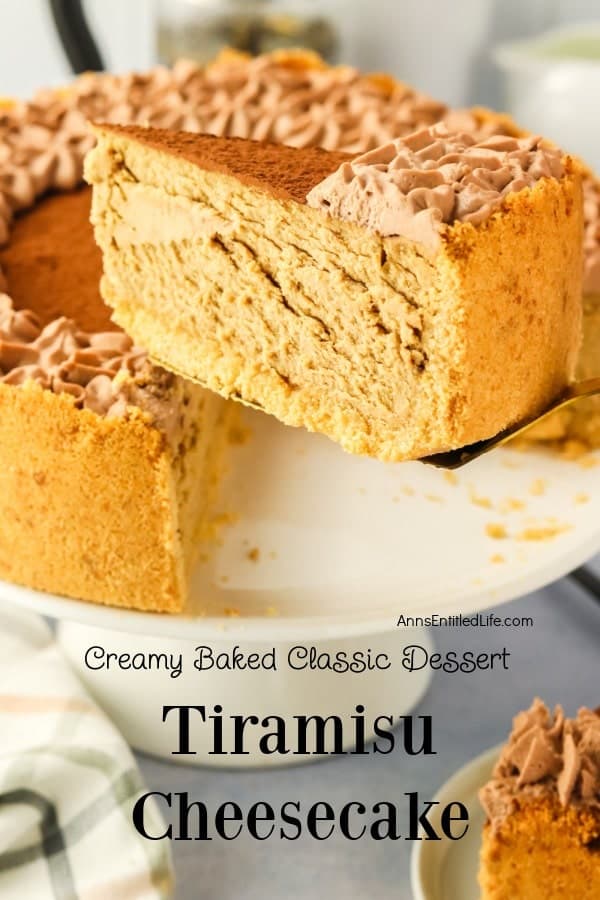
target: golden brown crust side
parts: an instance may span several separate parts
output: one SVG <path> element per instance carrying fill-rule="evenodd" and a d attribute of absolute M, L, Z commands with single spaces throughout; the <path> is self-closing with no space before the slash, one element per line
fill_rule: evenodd
<path fill-rule="evenodd" d="M 581 237 L 583 229 L 580 170 L 567 159 L 567 172 L 561 180 L 543 179 L 533 188 L 509 195 L 500 212 L 478 227 L 459 222 L 450 229 L 445 248 L 448 291 L 461 289 L 465 353 L 455 379 L 465 385 L 459 405 L 464 405 L 465 436 L 476 432 L 492 434 L 506 426 L 501 424 L 502 411 L 512 409 L 511 423 L 545 408 L 573 376 L 581 341 Z M 557 228 L 562 238 L 556 240 Z"/>
<path fill-rule="evenodd" d="M 176 612 L 182 608 L 185 596 L 185 582 L 170 457 L 163 434 L 147 425 L 141 413 L 133 413 L 129 419 L 103 418 L 85 410 L 77 410 L 65 395 L 56 395 L 31 382 L 19 388 L 0 383 L 0 578 L 45 591 L 102 603 L 145 610 Z"/>
<path fill-rule="evenodd" d="M 479 879 L 483 900 L 596 900 L 600 895 L 600 810 L 570 806 L 564 811 L 555 797 L 524 801 L 495 832 L 489 824 L 485 826 L 480 861 Z"/>
<path fill-rule="evenodd" d="M 577 403 L 565 409 L 560 410 L 527 431 L 516 442 L 521 445 L 537 442 L 547 443 L 576 456 L 590 449 L 600 447 L 600 398 L 594 397 Z M 583 341 L 576 367 L 575 378 L 579 380 L 596 377 L 600 374 L 600 294 L 586 294 L 583 299 Z"/>

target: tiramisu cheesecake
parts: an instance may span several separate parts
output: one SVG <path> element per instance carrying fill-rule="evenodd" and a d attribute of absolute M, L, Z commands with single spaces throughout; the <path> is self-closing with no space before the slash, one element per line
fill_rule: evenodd
<path fill-rule="evenodd" d="M 105 125 L 95 128 L 99 143 L 86 160 L 86 178 L 94 187 L 92 220 L 103 257 L 102 292 L 118 323 L 162 365 L 223 395 L 257 406 L 286 423 L 324 433 L 349 451 L 392 461 L 418 458 L 488 438 L 515 422 L 542 410 L 572 377 L 581 339 L 582 207 L 580 172 L 570 159 L 537 138 L 501 136 L 481 139 L 440 126 L 428 127 L 360 155 L 158 130 Z"/>
<path fill-rule="evenodd" d="M 540 700 L 536 700 L 530 709 L 515 718 L 512 732 L 496 766 L 491 780 L 481 791 L 480 798 L 487 815 L 483 838 L 479 877 L 483 900 L 596 900 L 600 895 L 600 714 L 582 708 L 574 719 L 566 719 L 560 706 L 552 713 Z"/>
<path fill-rule="evenodd" d="M 0 213 L 1 373 L 0 398 L 6 413 L 0 421 L 0 578 L 85 599 L 147 609 L 180 609 L 185 597 L 185 572 L 192 556 L 192 535 L 205 515 L 209 473 L 217 463 L 206 461 L 193 435 L 198 411 L 205 451 L 216 459 L 225 426 L 209 424 L 232 408 L 148 364 L 143 353 L 118 331 L 97 294 L 101 263 L 89 230 L 89 193 L 80 190 L 83 158 L 94 142 L 88 121 L 129 123 L 278 142 L 303 148 L 315 146 L 356 155 L 444 119 L 450 127 L 484 138 L 496 134 L 520 134 L 509 118 L 478 109 L 455 111 L 384 75 L 367 76 L 349 67 L 329 68 L 312 54 L 286 52 L 251 58 L 228 52 L 207 68 L 183 60 L 171 70 L 160 67 L 139 75 L 84 74 L 62 90 L 42 90 L 29 102 L 0 102 Z M 195 442 L 196 461 L 178 440 L 179 430 Z"/>
<path fill-rule="evenodd" d="M 308 53 L 273 54 L 255 59 L 228 53 L 206 69 L 188 62 L 131 75 L 84 74 L 63 90 L 42 90 L 29 102 L 0 101 L 0 526 L 0 578 L 39 589 L 98 602 L 150 610 L 177 611 L 185 604 L 187 575 L 196 549 L 196 536 L 208 514 L 231 404 L 154 366 L 112 322 L 97 290 L 102 265 L 89 226 L 89 190 L 80 190 L 84 154 L 94 144 L 88 121 L 132 122 L 216 133 L 263 137 L 302 146 L 321 144 L 357 152 L 448 114 L 446 107 L 386 77 L 367 77 L 348 67 L 330 69 Z M 458 113 L 464 126 L 486 133 L 509 128 L 509 122 L 477 110 Z"/>

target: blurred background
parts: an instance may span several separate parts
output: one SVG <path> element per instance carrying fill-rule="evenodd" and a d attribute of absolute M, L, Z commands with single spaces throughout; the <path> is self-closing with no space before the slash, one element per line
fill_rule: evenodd
<path fill-rule="evenodd" d="M 384 69 L 453 104 L 476 102 L 492 103 L 494 99 L 493 79 L 479 75 L 492 46 L 509 38 L 529 36 L 558 24 L 600 19 L 599 0 L 412 0 L 275 0 L 260 3 L 243 0 L 86 0 L 82 3 L 110 68 L 146 67 L 158 56 L 157 20 L 160 15 L 174 26 L 183 21 L 182 47 L 190 56 L 189 21 L 208 19 L 216 11 L 236 16 L 260 7 L 271 14 L 329 19 L 337 36 L 337 58 L 366 69 Z M 69 70 L 52 26 L 49 0 L 4 1 L 0 5 L 0 93 L 29 93 L 40 84 L 65 80 Z"/>
<path fill-rule="evenodd" d="M 452 105 L 483 104 L 511 111 L 524 126 L 549 136 L 600 166 L 600 128 L 589 114 L 590 97 L 600 96 L 600 3 L 596 0 L 351 0 L 75 0 L 5 0 L 0 5 L 0 94 L 26 96 L 43 84 L 57 84 L 69 78 L 70 68 L 53 23 L 53 12 L 69 19 L 81 4 L 107 67 L 117 70 L 144 68 L 159 60 L 168 62 L 181 55 L 204 61 L 225 44 L 238 45 L 256 52 L 279 46 L 312 46 L 332 61 L 342 61 L 369 70 L 385 70 Z M 516 54 L 506 50 L 499 66 L 493 52 L 498 45 L 531 39 L 556 28 L 561 29 L 549 45 L 527 45 Z M 576 22 L 578 26 L 574 35 L 567 31 Z"/>

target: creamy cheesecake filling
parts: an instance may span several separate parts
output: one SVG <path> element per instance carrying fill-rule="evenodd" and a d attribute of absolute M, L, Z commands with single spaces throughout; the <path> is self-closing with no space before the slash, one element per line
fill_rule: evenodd
<path fill-rule="evenodd" d="M 231 231 L 231 223 L 206 206 L 185 197 L 171 195 L 140 183 L 134 183 L 126 185 L 119 203 L 119 220 L 115 228 L 115 240 L 120 244 L 128 244 L 159 243 L 163 241 L 191 240 L 200 235 L 210 235 Z"/>
<path fill-rule="evenodd" d="M 478 225 L 490 217 L 508 195 L 533 186 L 542 178 L 561 178 L 564 173 L 560 149 L 543 145 L 539 137 L 516 138 L 499 135 L 480 142 L 466 133 L 452 134 L 443 126 L 434 126 L 394 141 L 342 164 L 339 169 L 313 188 L 307 196 L 308 204 L 329 214 L 355 223 L 384 236 L 401 235 L 433 248 L 439 244 L 442 227 L 458 221 Z"/>

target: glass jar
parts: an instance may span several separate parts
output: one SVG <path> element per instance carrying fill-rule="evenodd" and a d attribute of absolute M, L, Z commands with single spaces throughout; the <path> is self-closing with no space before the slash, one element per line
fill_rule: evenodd
<path fill-rule="evenodd" d="M 316 51 L 330 63 L 334 60 L 337 47 L 336 31 L 330 18 L 322 12 L 323 3 L 305 0 L 212 0 L 159 0 L 157 20 L 158 36 L 158 55 L 161 62 L 171 64 L 179 57 L 190 58 L 202 64 L 212 60 L 223 47 L 229 47 L 255 55 L 281 48 L 304 48 Z"/>

